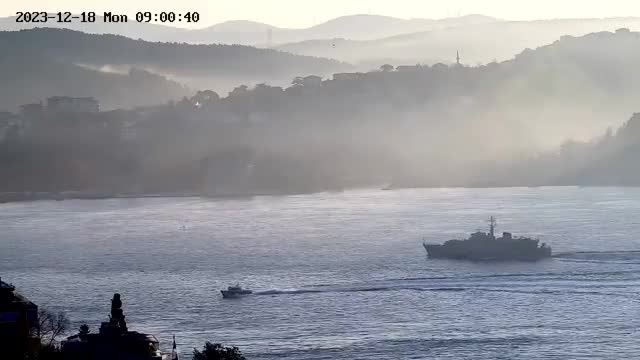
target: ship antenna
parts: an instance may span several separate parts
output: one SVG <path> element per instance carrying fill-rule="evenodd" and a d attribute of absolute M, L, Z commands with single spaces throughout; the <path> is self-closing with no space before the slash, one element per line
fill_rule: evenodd
<path fill-rule="evenodd" d="M 490 237 L 493 239 L 495 239 L 494 231 L 496 226 L 497 226 L 497 223 L 494 217 L 495 216 L 491 216 L 489 220 L 490 224 Z"/>

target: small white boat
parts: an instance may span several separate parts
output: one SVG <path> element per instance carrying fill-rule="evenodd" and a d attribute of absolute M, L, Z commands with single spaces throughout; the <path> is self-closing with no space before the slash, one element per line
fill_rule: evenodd
<path fill-rule="evenodd" d="M 230 286 L 225 290 L 221 290 L 221 291 L 223 298 L 237 298 L 245 296 L 252 294 L 251 290 L 244 289 L 238 284 L 234 285 L 236 286 Z"/>

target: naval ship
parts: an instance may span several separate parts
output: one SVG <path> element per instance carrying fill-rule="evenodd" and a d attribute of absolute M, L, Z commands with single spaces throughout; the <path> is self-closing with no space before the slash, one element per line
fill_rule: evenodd
<path fill-rule="evenodd" d="M 423 241 L 423 245 L 428 254 L 429 258 L 436 259 L 447 259 L 480 261 L 536 261 L 551 257 L 552 252 L 551 248 L 544 243 L 539 244 L 539 240 L 525 237 L 513 237 L 511 233 L 507 232 L 503 232 L 502 237 L 496 238 L 494 232 L 497 225 L 493 215 L 489 220 L 490 225 L 489 233 L 481 232 L 472 233 L 469 238 L 464 240 L 450 240 L 441 245 L 437 244 L 429 244 Z"/>

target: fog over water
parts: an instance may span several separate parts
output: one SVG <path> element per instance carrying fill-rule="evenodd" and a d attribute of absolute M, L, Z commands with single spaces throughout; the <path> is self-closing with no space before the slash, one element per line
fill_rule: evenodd
<path fill-rule="evenodd" d="M 451 359 L 634 358 L 640 356 L 637 338 L 640 277 L 640 191 L 636 188 L 543 188 L 449 189 L 383 191 L 367 190 L 293 196 L 219 200 L 192 198 L 9 203 L 0 205 L 0 228 L 4 229 L 0 250 L 0 272 L 5 280 L 15 283 L 21 292 L 44 308 L 67 311 L 75 325 L 86 321 L 95 332 L 100 322 L 107 319 L 111 294 L 121 292 L 129 328 L 157 334 L 166 350 L 174 333 L 183 354 L 209 340 L 238 345 L 250 359 L 387 359 L 408 358 Z M 438 243 L 485 227 L 489 214 L 498 217 L 500 231 L 539 237 L 553 247 L 556 258 L 536 263 L 485 264 L 428 260 L 421 245 L 422 239 Z M 222 300 L 218 290 L 238 281 L 257 292 L 254 296 L 234 301 Z"/>

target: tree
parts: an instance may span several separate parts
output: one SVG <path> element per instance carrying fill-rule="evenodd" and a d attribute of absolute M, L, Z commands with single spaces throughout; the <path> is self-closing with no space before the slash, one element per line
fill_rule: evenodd
<path fill-rule="evenodd" d="M 246 360 L 246 359 L 237 347 L 225 347 L 218 343 L 214 344 L 210 342 L 206 342 L 201 352 L 200 350 L 194 349 L 193 354 L 193 360 Z"/>
<path fill-rule="evenodd" d="M 199 91 L 191 98 L 191 102 L 192 102 L 197 105 L 202 106 L 209 105 L 219 100 L 220 99 L 219 95 L 215 92 L 211 90 L 202 90 L 204 91 Z"/>
<path fill-rule="evenodd" d="M 292 81 L 292 85 L 295 87 L 299 87 L 304 86 L 304 78 L 302 77 L 295 77 Z"/>
<path fill-rule="evenodd" d="M 248 86 L 246 85 L 240 85 L 232 90 L 229 94 L 230 97 L 238 96 L 244 94 L 246 94 L 248 91 Z"/>
<path fill-rule="evenodd" d="M 385 72 L 390 72 L 394 70 L 394 66 L 389 64 L 385 64 L 380 67 L 380 71 Z"/>
<path fill-rule="evenodd" d="M 57 343 L 59 337 L 63 336 L 67 331 L 70 324 L 69 320 L 64 312 L 53 313 L 45 309 L 39 309 L 38 313 L 39 321 L 39 335 L 43 346 L 52 347 Z"/>

